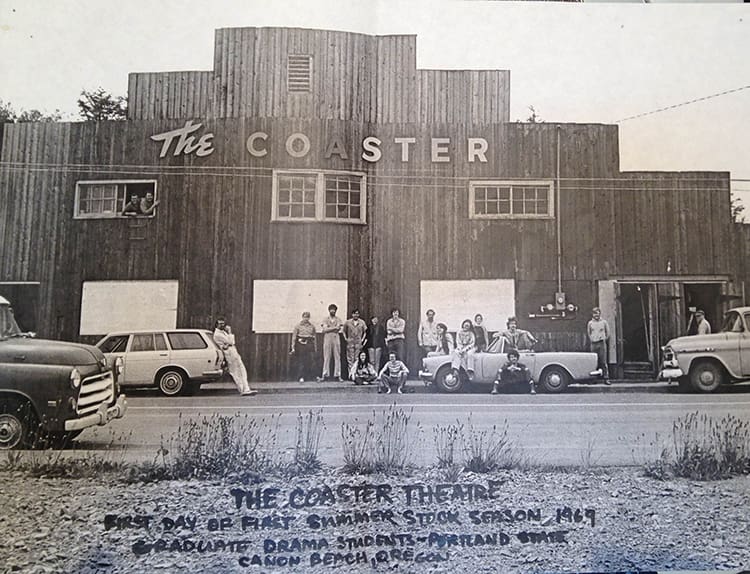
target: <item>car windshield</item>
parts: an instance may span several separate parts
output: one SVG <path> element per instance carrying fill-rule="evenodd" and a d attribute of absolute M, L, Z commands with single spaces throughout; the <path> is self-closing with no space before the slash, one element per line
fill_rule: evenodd
<path fill-rule="evenodd" d="M 22 332 L 15 320 L 12 308 L 8 305 L 0 305 L 0 340 L 2 340 L 13 337 L 22 336 Z"/>
<path fill-rule="evenodd" d="M 729 312 L 726 316 L 722 327 L 721 332 L 743 332 L 743 327 L 742 320 L 740 314 L 736 312 Z"/>

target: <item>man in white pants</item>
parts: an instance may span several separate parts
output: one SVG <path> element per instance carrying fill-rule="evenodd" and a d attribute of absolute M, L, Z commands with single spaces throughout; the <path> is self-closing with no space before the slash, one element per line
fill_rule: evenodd
<path fill-rule="evenodd" d="M 323 349 L 324 359 L 322 377 L 317 377 L 319 382 L 329 377 L 331 373 L 331 356 L 333 356 L 334 368 L 334 372 L 333 376 L 339 381 L 343 381 L 341 377 L 341 354 L 340 335 L 343 330 L 343 322 L 340 318 L 336 316 L 337 307 L 334 303 L 328 306 L 329 316 L 324 319 L 321 325 L 321 330 L 324 335 L 323 342 Z"/>
<path fill-rule="evenodd" d="M 216 322 L 214 334 L 214 342 L 223 351 L 229 372 L 241 395 L 245 396 L 257 394 L 256 390 L 251 389 L 248 381 L 246 369 L 241 357 L 236 349 L 235 342 L 235 337 L 232 333 L 231 327 L 227 325 L 224 317 L 219 317 Z"/>

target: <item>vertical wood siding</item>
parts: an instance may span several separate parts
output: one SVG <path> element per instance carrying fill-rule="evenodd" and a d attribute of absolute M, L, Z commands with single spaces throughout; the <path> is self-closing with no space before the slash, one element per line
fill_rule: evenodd
<path fill-rule="evenodd" d="M 77 339 L 82 282 L 101 280 L 169 279 L 179 280 L 178 326 L 208 327 L 220 312 L 230 316 L 254 380 L 287 376 L 288 336 L 252 334 L 252 286 L 255 279 L 347 279 L 351 307 L 359 307 L 365 315 L 386 315 L 392 306 L 399 306 L 406 317 L 410 359 L 416 358 L 415 335 L 420 320 L 420 280 L 508 278 L 516 281 L 517 311 L 522 318 L 550 299 L 556 289 L 555 220 L 469 220 L 468 182 L 473 179 L 494 178 L 555 179 L 558 129 L 561 137 L 561 216 L 564 290 L 583 310 L 595 305 L 597 280 L 617 275 L 666 275 L 667 259 L 674 275 L 731 275 L 738 266 L 729 209 L 729 176 L 725 173 L 619 173 L 616 126 L 595 125 L 494 123 L 470 126 L 463 123 L 397 123 L 372 126 L 362 121 L 260 118 L 256 119 L 205 119 L 205 129 L 214 133 L 215 152 L 207 157 L 158 157 L 160 146 L 148 136 L 183 125 L 179 120 L 7 125 L 4 129 L 0 170 L 0 184 L 5 200 L 0 216 L 0 281 L 40 281 L 40 332 L 47 336 Z M 270 222 L 273 168 L 341 169 L 363 171 L 368 174 L 367 225 Z M 75 185 L 81 179 L 156 179 L 160 206 L 154 219 L 73 220 Z M 582 349 L 586 312 L 573 323 L 522 319 L 550 349 Z M 299 130 L 310 137 L 313 151 L 305 158 L 291 159 L 284 150 L 285 137 Z M 466 137 L 485 137 L 489 144 L 487 164 L 467 162 Z M 267 157 L 254 158 L 244 149 L 247 136 L 258 129 L 269 133 Z M 369 134 L 382 139 L 383 158 L 373 165 L 361 159 L 361 141 Z M 430 162 L 430 137 L 451 137 L 450 163 Z M 409 163 L 403 163 L 394 136 L 416 136 Z M 350 159 L 323 156 L 334 134 L 344 142 Z M 278 39 L 297 43 L 310 37 L 291 34 Z M 235 34 L 232 41 L 248 42 Z"/>
<path fill-rule="evenodd" d="M 214 71 L 196 72 L 135 73 L 129 76 L 129 118 L 134 120 L 206 117 L 230 118 L 255 117 L 349 120 L 365 122 L 444 122 L 487 123 L 509 121 L 509 72 L 501 70 L 475 71 L 416 70 L 416 37 L 411 35 L 373 36 L 345 32 L 291 28 L 227 28 L 215 31 Z M 288 92 L 286 81 L 287 57 L 291 54 L 312 55 L 312 88 L 310 92 Z"/>

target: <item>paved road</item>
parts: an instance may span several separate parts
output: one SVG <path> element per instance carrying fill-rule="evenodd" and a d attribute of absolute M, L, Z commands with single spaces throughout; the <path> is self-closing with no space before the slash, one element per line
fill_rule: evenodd
<path fill-rule="evenodd" d="M 460 422 L 466 425 L 470 416 L 475 428 L 488 429 L 507 421 L 509 432 L 519 452 L 532 463 L 554 465 L 633 465 L 655 458 L 669 437 L 674 420 L 696 411 L 718 418 L 730 414 L 744 421 L 750 421 L 750 387 L 745 386 L 706 396 L 677 393 L 675 388 L 664 387 L 650 392 L 623 392 L 582 388 L 560 395 L 505 394 L 496 396 L 481 394 L 444 395 L 438 394 L 379 395 L 374 392 L 324 389 L 319 392 L 287 392 L 240 397 L 226 389 L 204 391 L 197 397 L 167 399 L 152 392 L 130 393 L 127 417 L 107 427 L 88 430 L 78 439 L 79 449 L 96 450 L 114 446 L 123 447 L 125 459 L 153 460 L 163 437 L 168 440 L 176 435 L 180 418 L 238 414 L 269 421 L 273 414 L 279 416 L 278 445 L 290 454 L 298 412 L 321 411 L 326 425 L 320 456 L 324 462 L 338 466 L 342 465 L 341 428 L 342 422 L 363 424 L 369 419 L 382 419 L 382 413 L 392 405 L 412 413 L 410 427 L 422 426 L 416 435 L 419 446 L 416 462 L 421 465 L 434 464 L 434 426 Z"/>

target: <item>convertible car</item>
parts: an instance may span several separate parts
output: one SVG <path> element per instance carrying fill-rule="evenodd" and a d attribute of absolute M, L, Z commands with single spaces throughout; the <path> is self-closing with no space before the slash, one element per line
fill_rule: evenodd
<path fill-rule="evenodd" d="M 597 357 L 595 353 L 579 352 L 546 352 L 520 351 L 520 360 L 529 370 L 538 388 L 548 393 L 561 393 L 573 381 L 596 379 Z M 456 393 L 462 391 L 471 383 L 492 383 L 499 369 L 507 359 L 504 338 L 495 340 L 486 352 L 475 353 L 475 371 L 472 380 L 462 368 L 456 377 L 452 372 L 450 355 L 429 356 L 423 359 L 420 378 L 427 383 L 433 383 L 437 390 L 448 393 Z"/>

